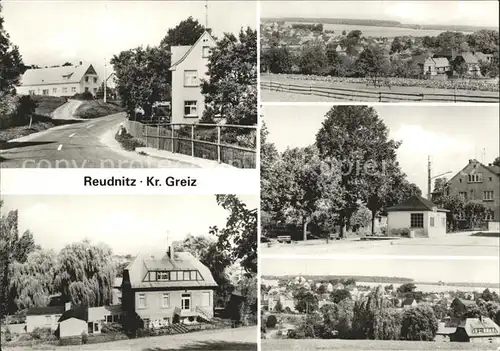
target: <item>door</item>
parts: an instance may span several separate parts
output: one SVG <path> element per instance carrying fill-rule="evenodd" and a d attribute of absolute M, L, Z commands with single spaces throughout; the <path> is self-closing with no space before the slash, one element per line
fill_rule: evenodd
<path fill-rule="evenodd" d="M 190 311 L 191 309 L 191 295 L 189 294 L 182 294 L 181 297 L 181 309 L 185 311 Z"/>

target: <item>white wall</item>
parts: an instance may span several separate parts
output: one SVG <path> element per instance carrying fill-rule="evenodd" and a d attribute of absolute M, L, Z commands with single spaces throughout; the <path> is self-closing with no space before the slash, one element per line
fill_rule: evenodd
<path fill-rule="evenodd" d="M 60 313 L 59 315 L 29 315 L 26 317 L 27 331 L 28 333 L 33 331 L 36 328 L 51 328 L 52 330 L 56 330 L 58 325 L 57 321 L 61 317 Z"/>
<path fill-rule="evenodd" d="M 420 237 L 427 236 L 427 228 L 428 220 L 426 220 L 426 212 L 412 211 L 396 211 L 392 212 L 389 212 L 387 218 L 387 235 L 392 237 L 392 229 L 402 229 L 406 228 L 410 229 L 414 232 L 416 237 Z M 410 228 L 411 220 L 411 213 L 420 213 L 424 214 L 424 228 L 418 228 L 412 229 Z"/>
<path fill-rule="evenodd" d="M 81 333 L 87 334 L 88 331 L 87 322 L 84 321 L 79 319 L 74 318 L 70 318 L 70 319 L 64 321 L 59 324 L 60 328 L 60 338 L 67 337 L 75 336 L 79 336 L 83 334 Z"/>
<path fill-rule="evenodd" d="M 202 117 L 205 107 L 204 96 L 202 95 L 200 86 L 192 87 L 184 87 L 184 70 L 196 70 L 198 74 L 198 80 L 201 85 L 201 79 L 207 79 L 206 73 L 207 71 L 208 58 L 203 58 L 203 46 L 208 46 L 213 47 L 216 43 L 208 36 L 204 36 L 191 51 L 187 57 L 172 72 L 172 123 L 196 123 Z M 197 117 L 184 117 L 184 102 L 190 100 L 197 101 Z"/>
<path fill-rule="evenodd" d="M 427 212 L 426 215 L 427 229 L 428 237 L 432 238 L 445 236 L 446 232 L 446 212 Z M 431 226 L 431 218 L 434 218 L 434 226 Z"/>
<path fill-rule="evenodd" d="M 500 232 L 500 222 L 495 222 L 491 221 L 489 222 L 488 223 L 488 230 L 491 231 Z"/>

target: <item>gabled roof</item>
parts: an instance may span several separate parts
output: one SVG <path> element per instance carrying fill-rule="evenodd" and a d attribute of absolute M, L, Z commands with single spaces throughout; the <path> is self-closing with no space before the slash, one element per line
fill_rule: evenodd
<path fill-rule="evenodd" d="M 469 337 L 485 337 L 500 336 L 500 327 L 493 321 L 490 318 L 484 317 L 480 318 L 468 318 L 461 322 L 458 328 L 463 328 Z M 478 329 L 482 329 L 482 332 L 473 332 Z"/>
<path fill-rule="evenodd" d="M 87 322 L 88 320 L 88 307 L 82 306 L 77 306 L 75 307 L 70 309 L 64 312 L 60 318 L 59 318 L 58 322 L 62 322 L 69 319 L 74 318 L 82 320 Z"/>
<path fill-rule="evenodd" d="M 447 58 L 443 57 L 439 58 L 432 58 L 436 65 L 436 67 L 446 67 L 450 66 L 450 64 Z"/>
<path fill-rule="evenodd" d="M 188 252 L 176 252 L 173 260 L 166 254 L 162 259 L 146 259 L 138 256 L 124 269 L 128 272 L 131 288 L 178 288 L 203 287 L 218 287 L 209 269 L 191 254 Z M 143 281 L 148 271 L 176 271 L 178 270 L 194 270 L 199 272 L 204 280 L 174 281 Z M 124 277 L 128 277 L 125 273 Z"/>
<path fill-rule="evenodd" d="M 30 86 L 54 84 L 63 84 L 78 83 L 81 81 L 85 74 L 96 74 L 95 70 L 91 64 L 84 64 L 76 66 L 69 66 L 48 68 L 32 69 L 28 69 L 21 78 L 20 86 Z"/>
<path fill-rule="evenodd" d="M 192 52 L 193 48 L 197 46 L 199 42 L 205 38 L 207 38 L 213 43 L 215 43 L 215 40 L 209 32 L 205 31 L 192 46 L 175 46 L 171 47 L 172 58 L 171 61 L 173 63 L 170 68 L 170 70 L 174 70 L 180 63 L 186 59 L 186 57 Z"/>
<path fill-rule="evenodd" d="M 437 209 L 437 205 L 430 201 L 422 197 L 417 195 L 413 195 L 412 197 L 401 203 L 386 209 L 387 212 L 402 211 L 434 211 L 434 209 Z M 447 211 L 445 210 L 439 210 L 442 211 Z"/>
<path fill-rule="evenodd" d="M 62 306 L 57 306 L 37 307 L 33 307 L 28 309 L 26 313 L 27 316 L 32 315 L 50 315 L 61 314 L 65 311 L 65 307 L 64 305 Z"/>
<path fill-rule="evenodd" d="M 470 64 L 475 64 L 479 63 L 479 62 L 476 56 L 471 52 L 462 52 L 460 56 L 464 59 L 465 63 Z"/>
<path fill-rule="evenodd" d="M 415 302 L 417 301 L 413 298 L 405 298 L 402 302 L 402 304 L 400 305 L 404 306 L 408 305 L 412 305 L 415 300 Z"/>
<path fill-rule="evenodd" d="M 470 159 L 468 163 L 448 181 L 448 183 L 458 176 L 463 175 L 465 170 L 471 165 L 475 165 L 473 164 L 479 165 L 483 168 L 498 176 L 500 176 L 500 167 L 490 164 L 487 166 L 475 159 Z"/>

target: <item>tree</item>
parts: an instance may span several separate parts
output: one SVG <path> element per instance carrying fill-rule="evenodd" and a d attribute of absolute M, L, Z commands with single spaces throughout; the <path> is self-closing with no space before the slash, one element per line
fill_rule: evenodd
<path fill-rule="evenodd" d="M 345 299 L 351 299 L 351 295 L 348 289 L 338 289 L 338 290 L 334 290 L 330 295 L 330 300 L 337 304 Z"/>
<path fill-rule="evenodd" d="M 236 195 L 216 195 L 217 204 L 229 212 L 225 229 L 220 229 L 216 226 L 210 227 L 210 234 L 217 236 L 217 249 L 224 251 L 233 262 L 240 261 L 241 266 L 249 273 L 253 274 L 257 273 L 257 209 L 248 209 L 246 205 L 238 199 Z"/>
<path fill-rule="evenodd" d="M 412 293 L 415 292 L 416 288 L 417 288 L 415 284 L 413 283 L 406 283 L 397 288 L 397 292 L 400 294 Z"/>
<path fill-rule="evenodd" d="M 431 307 L 426 305 L 420 305 L 415 308 L 410 309 L 405 311 L 402 318 L 401 335 L 403 339 L 414 341 L 433 341 L 435 337 L 438 327 L 438 321 Z"/>
<path fill-rule="evenodd" d="M 54 252 L 50 250 L 38 250 L 28 254 L 23 263 L 17 261 L 12 264 L 11 269 L 11 277 L 10 286 L 11 296 L 19 309 L 23 309 L 33 307 L 40 307 L 47 306 L 49 302 L 49 295 L 56 293 L 54 283 L 56 263 L 56 257 Z"/>
<path fill-rule="evenodd" d="M 274 308 L 274 311 L 278 313 L 282 313 L 283 312 L 283 308 L 282 304 L 280 300 L 278 300 Z"/>
<path fill-rule="evenodd" d="M 353 329 L 353 336 L 358 339 L 381 339 L 384 335 L 384 330 L 379 326 L 384 324 L 384 320 L 386 320 L 389 312 L 385 311 L 392 306 L 391 305 L 390 301 L 384 298 L 382 286 L 378 286 L 371 291 L 363 300 L 357 301 L 354 306 Z"/>
<path fill-rule="evenodd" d="M 394 153 L 398 143 L 388 139 L 388 130 L 373 108 L 365 106 L 335 106 L 326 114 L 326 118 L 316 136 L 316 144 L 321 158 L 329 158 L 334 160 L 340 170 L 336 176 L 340 177 L 339 184 L 342 190 L 339 194 L 341 198 L 342 207 L 338 211 L 339 216 L 338 223 L 341 227 L 340 234 L 343 238 L 344 226 L 359 207 L 359 201 L 368 197 L 375 189 L 370 189 L 369 174 L 379 178 L 383 160 L 390 159 L 391 154 Z M 368 206 L 373 212 L 374 206 Z"/>
<path fill-rule="evenodd" d="M 30 231 L 25 231 L 15 244 L 14 251 L 14 258 L 17 262 L 22 263 L 26 262 L 29 254 L 35 251 L 35 244 L 34 240 L 33 235 Z"/>
<path fill-rule="evenodd" d="M 269 328 L 273 328 L 275 327 L 277 323 L 277 319 L 276 316 L 272 315 L 269 315 L 267 318 L 266 323 L 266 327 Z"/>
<path fill-rule="evenodd" d="M 362 205 L 360 205 L 358 209 L 355 211 L 350 219 L 350 225 L 356 230 L 367 227 L 369 226 L 372 220 L 372 213 L 366 206 Z"/>
<path fill-rule="evenodd" d="M 494 296 L 493 295 L 490 291 L 489 289 L 486 289 L 482 292 L 481 297 L 484 301 L 492 301 L 494 300 Z"/>
<path fill-rule="evenodd" d="M 3 25 L 4 21 L 3 17 L 1 16 L 2 6 L 0 3 L 0 102 L 2 99 L 4 94 L 13 92 L 14 86 L 18 84 L 20 76 L 24 73 L 24 66 L 21 55 L 17 46 L 16 46 L 10 41 L 10 37 Z"/>
<path fill-rule="evenodd" d="M 201 87 L 207 107 L 203 116 L 203 120 L 210 121 L 219 116 L 229 124 L 248 125 L 257 125 L 257 32 L 248 27 L 245 31 L 241 30 L 238 38 L 232 34 L 225 34 L 223 38 L 217 42 L 217 46 L 213 48 L 209 58 L 207 79 L 202 81 Z"/>
<path fill-rule="evenodd" d="M 276 180 L 282 175 L 277 170 L 276 164 L 280 161 L 280 156 L 274 144 L 267 140 L 269 134 L 266 125 L 264 120 L 261 127 L 260 150 L 260 161 L 261 201 L 261 211 L 269 214 L 270 219 L 275 219 L 276 214 L 280 209 L 278 200 L 282 189 L 277 188 Z M 263 221 L 265 216 L 261 213 L 261 221 Z"/>
<path fill-rule="evenodd" d="M 498 157 L 496 157 L 493 162 L 493 165 L 500 167 L 500 156 Z"/>
<path fill-rule="evenodd" d="M 62 66 L 62 67 L 73 66 L 73 64 L 69 62 L 65 62 Z"/>
<path fill-rule="evenodd" d="M 376 77 L 385 77 L 389 72 L 389 64 L 388 60 L 384 57 L 382 51 L 376 47 L 372 47 L 364 50 L 359 56 L 356 62 L 355 67 L 357 74 L 362 77 L 368 77 L 374 79 L 374 83 L 376 83 Z"/>
<path fill-rule="evenodd" d="M 191 16 L 185 20 L 181 21 L 175 28 L 168 29 L 167 34 L 160 42 L 160 46 L 165 49 L 170 50 L 171 46 L 176 46 L 193 45 L 201 36 L 205 31 L 205 27 L 196 20 Z"/>
<path fill-rule="evenodd" d="M 464 52 L 469 51 L 469 46 L 467 43 L 467 38 L 465 34 L 461 32 L 455 32 L 447 31 L 439 34 L 436 38 L 436 44 L 440 50 L 445 51 L 452 52 L 450 51 L 459 52 Z"/>
<path fill-rule="evenodd" d="M 87 239 L 80 242 L 65 246 L 58 255 L 58 264 L 54 283 L 57 290 L 61 292 L 63 296 L 69 297 L 73 303 L 89 306 L 100 306 L 110 304 L 112 300 L 112 291 L 115 275 L 115 269 L 112 259 L 112 250 L 107 246 L 103 244 L 93 246 Z"/>
<path fill-rule="evenodd" d="M 293 64 L 292 53 L 285 47 L 272 46 L 271 48 L 267 50 L 262 53 L 261 59 L 268 67 L 270 72 L 278 74 L 281 73 L 286 73 L 290 72 Z"/>
<path fill-rule="evenodd" d="M 309 291 L 303 288 L 299 288 L 294 294 L 294 298 L 296 302 L 295 305 L 295 309 L 300 312 L 308 314 L 314 312 L 318 310 L 318 299 L 316 295 Z"/>
<path fill-rule="evenodd" d="M 467 42 L 470 47 L 477 51 L 479 51 L 487 54 L 491 54 L 498 53 L 499 47 L 499 30 L 491 30 L 483 29 L 470 34 L 467 37 Z"/>
<path fill-rule="evenodd" d="M 338 336 L 341 338 L 351 338 L 352 325 L 354 316 L 354 302 L 350 299 L 344 299 L 333 305 L 326 305 L 321 308 L 321 313 L 322 313 L 325 326 L 329 331 L 338 331 Z"/>
<path fill-rule="evenodd" d="M 470 200 L 465 203 L 464 209 L 464 213 L 469 222 L 470 228 L 475 228 L 479 227 L 482 222 L 484 221 L 489 210 L 481 201 L 474 200 Z"/>
<path fill-rule="evenodd" d="M 299 58 L 299 64 L 300 70 L 302 74 L 320 74 L 327 64 L 327 59 L 325 47 L 323 43 L 317 42 L 313 42 L 315 43 L 305 45 L 302 49 Z"/>

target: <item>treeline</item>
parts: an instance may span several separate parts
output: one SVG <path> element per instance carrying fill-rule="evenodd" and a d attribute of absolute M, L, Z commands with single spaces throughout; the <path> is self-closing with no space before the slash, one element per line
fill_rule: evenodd
<path fill-rule="evenodd" d="M 331 24 L 358 25 L 367 26 L 400 27 L 401 23 L 397 21 L 385 20 L 356 19 L 334 18 L 304 18 L 288 17 L 283 18 L 264 18 L 260 21 L 265 22 L 300 22 L 312 23 Z"/>
<path fill-rule="evenodd" d="M 362 35 L 362 31 L 356 30 L 350 32 L 336 43 L 327 44 L 322 41 L 309 42 L 298 50 L 293 50 L 286 46 L 281 46 L 274 42 L 269 49 L 261 51 L 261 61 L 265 69 L 272 73 L 294 73 L 348 77 L 387 77 L 418 78 L 422 76 L 423 72 L 412 57 L 424 54 L 429 54 L 441 52 L 456 53 L 476 51 L 486 54 L 491 54 L 498 59 L 499 38 L 498 31 L 483 30 L 467 35 L 457 32 L 444 32 L 435 37 L 427 36 L 421 38 L 407 37 L 395 37 L 388 50 L 384 45 L 368 42 Z M 498 65 L 493 62 L 481 62 L 480 67 L 482 75 L 498 76 Z M 462 76 L 468 72 L 467 67 L 459 60 L 454 60 L 450 63 L 454 72 Z M 344 49 L 344 53 L 337 52 L 338 44 Z M 390 56 L 405 52 L 400 56 Z"/>
<path fill-rule="evenodd" d="M 316 141 L 312 146 L 291 148 L 279 153 L 274 145 L 267 140 L 268 132 L 264 124 L 261 130 L 261 225 L 272 223 L 292 223 L 303 229 L 304 237 L 311 222 L 323 228 L 325 234 L 335 232 L 337 227 L 341 229 L 338 236 L 343 237 L 345 228 L 352 228 L 366 224 L 366 218 L 374 233 L 374 223 L 376 215 L 383 212 L 384 208 L 401 202 L 414 194 L 421 194 L 420 189 L 414 184 L 410 183 L 397 162 L 397 150 L 401 143 L 388 138 L 388 128 L 372 107 L 364 106 L 335 106 L 328 111 L 322 124 L 316 135 Z"/>
<path fill-rule="evenodd" d="M 414 280 L 409 278 L 397 277 L 375 276 L 359 276 L 325 275 L 299 275 L 299 276 L 304 278 L 308 280 L 319 281 L 328 281 L 335 280 L 340 282 L 349 280 L 353 280 L 355 282 L 392 283 L 404 283 L 413 282 Z M 298 275 L 271 276 L 266 275 L 261 277 L 263 279 L 278 280 L 288 280 L 293 279 Z"/>
<path fill-rule="evenodd" d="M 310 31 L 315 32 L 323 32 L 323 24 L 312 24 L 294 23 L 291 28 L 299 30 L 301 29 Z"/>
<path fill-rule="evenodd" d="M 255 30 L 248 28 L 235 35 L 227 33 L 217 41 L 216 47 L 212 48 L 209 58 L 208 75 L 201 78 L 200 86 L 207 106 L 201 120 L 207 123 L 214 123 L 215 119 L 223 118 L 229 124 L 253 125 L 257 124 L 257 34 Z M 144 112 L 143 118 L 150 120 L 155 102 L 171 100 L 172 76 L 170 69 L 171 63 L 171 47 L 182 45 L 193 45 L 205 31 L 205 27 L 191 17 L 168 30 L 166 35 L 157 46 L 139 47 L 124 51 L 113 57 L 111 61 L 117 78 L 117 90 L 129 115 L 133 116 L 137 107 L 141 107 Z"/>

